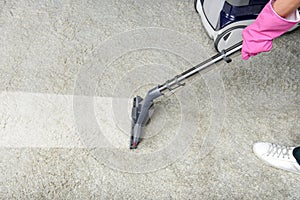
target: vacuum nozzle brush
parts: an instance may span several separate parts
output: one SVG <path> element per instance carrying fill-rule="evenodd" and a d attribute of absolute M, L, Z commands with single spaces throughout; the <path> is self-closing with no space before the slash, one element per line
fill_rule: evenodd
<path fill-rule="evenodd" d="M 139 96 L 135 96 L 133 100 L 132 115 L 131 132 L 130 145 L 130 149 L 136 149 L 138 144 L 139 144 L 142 130 L 142 126 L 138 124 L 138 120 L 141 113 L 142 103 L 143 99 Z M 144 121 L 143 119 L 142 121 Z"/>
<path fill-rule="evenodd" d="M 144 135 L 144 128 L 148 121 L 149 121 L 151 114 L 152 116 L 154 106 L 153 105 L 153 100 L 158 97 L 162 95 L 157 86 L 149 91 L 144 99 L 139 96 L 134 97 L 131 118 L 132 118 L 131 127 L 130 150 L 131 149 L 136 149 L 141 140 Z"/>

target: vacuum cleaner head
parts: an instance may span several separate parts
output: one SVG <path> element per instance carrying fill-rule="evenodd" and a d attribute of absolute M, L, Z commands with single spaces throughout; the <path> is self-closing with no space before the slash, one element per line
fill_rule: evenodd
<path fill-rule="evenodd" d="M 149 91 L 144 99 L 139 96 L 134 97 L 133 102 L 133 104 L 131 116 L 132 120 L 131 127 L 130 148 L 131 149 L 136 149 L 138 145 L 142 139 L 144 135 L 144 128 L 148 122 L 153 113 L 154 109 L 153 102 L 154 99 L 162 95 L 162 94 L 157 86 Z"/>
<path fill-rule="evenodd" d="M 130 147 L 130 149 L 135 149 L 141 140 L 142 139 L 143 131 L 143 127 L 147 122 L 149 119 L 149 115 L 147 112 L 145 116 L 147 116 L 146 118 L 141 121 L 145 121 L 145 122 L 139 125 L 137 122 L 142 110 L 142 106 L 143 98 L 139 97 L 141 96 L 135 96 L 133 100 L 133 104 L 131 116 L 132 120 L 131 128 Z"/>

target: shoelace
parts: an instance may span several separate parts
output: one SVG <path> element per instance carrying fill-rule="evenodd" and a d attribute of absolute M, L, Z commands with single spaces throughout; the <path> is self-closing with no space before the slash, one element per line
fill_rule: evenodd
<path fill-rule="evenodd" d="M 290 159 L 290 155 L 289 151 L 293 150 L 292 149 L 291 147 L 276 145 L 278 144 L 271 144 L 268 151 L 267 156 L 271 156 L 270 155 L 273 157 L 277 156 L 278 159 L 281 155 L 284 159 L 286 155 L 287 156 L 289 160 Z"/>

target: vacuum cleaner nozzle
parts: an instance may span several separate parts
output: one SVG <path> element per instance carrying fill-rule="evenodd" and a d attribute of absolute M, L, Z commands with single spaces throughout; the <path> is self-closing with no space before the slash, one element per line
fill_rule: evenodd
<path fill-rule="evenodd" d="M 131 149 L 136 149 L 140 139 L 138 136 L 140 135 L 139 133 L 142 129 L 142 127 L 136 124 L 138 119 L 141 112 L 142 103 L 143 99 L 139 96 L 135 96 L 133 100 L 133 104 L 131 116 L 132 120 L 131 129 L 130 148 Z"/>
<path fill-rule="evenodd" d="M 141 140 L 144 135 L 144 128 L 148 121 L 149 121 L 150 117 L 152 114 L 154 109 L 153 102 L 154 99 L 162 95 L 162 94 L 157 86 L 149 91 L 144 99 L 139 96 L 134 97 L 133 102 L 132 113 L 131 117 L 132 119 L 131 128 L 130 149 L 136 149 Z"/>

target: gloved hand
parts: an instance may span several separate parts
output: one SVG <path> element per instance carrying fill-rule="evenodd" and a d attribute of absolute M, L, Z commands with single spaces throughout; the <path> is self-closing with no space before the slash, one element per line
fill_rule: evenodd
<path fill-rule="evenodd" d="M 249 59 L 249 57 L 254 56 L 261 52 L 266 52 L 272 50 L 272 40 L 277 37 L 278 37 L 290 29 L 300 21 L 299 12 L 296 9 L 291 15 L 286 18 L 281 17 L 274 11 L 272 6 L 273 0 L 271 0 L 263 9 L 254 22 L 254 23 L 245 28 L 242 33 L 243 37 L 242 54 L 242 58 L 245 60 Z"/>

